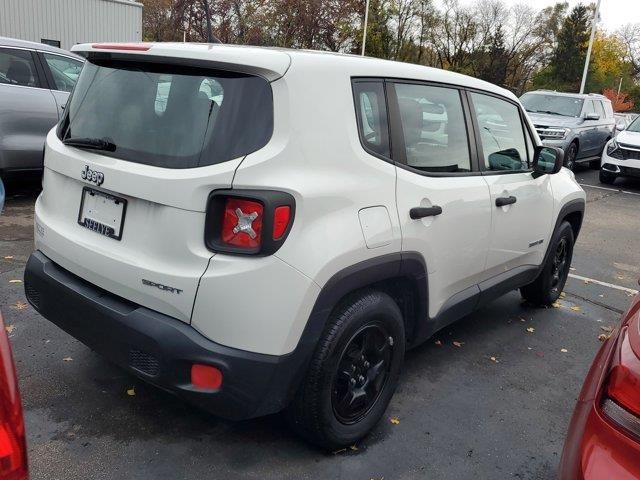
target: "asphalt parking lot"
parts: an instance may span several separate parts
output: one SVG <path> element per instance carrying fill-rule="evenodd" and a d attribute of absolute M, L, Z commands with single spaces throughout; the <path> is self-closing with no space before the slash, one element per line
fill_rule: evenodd
<path fill-rule="evenodd" d="M 615 325 L 630 299 L 640 273 L 639 230 L 640 182 L 620 181 L 613 188 L 599 184 L 596 171 L 583 169 L 575 175 L 588 194 L 586 219 L 574 255 L 572 274 L 558 308 L 536 309 L 523 305 L 516 291 L 439 333 L 430 341 L 407 355 L 402 381 L 384 419 L 364 442 L 342 452 L 323 454 L 292 436 L 279 415 L 235 424 L 205 414 L 119 370 L 40 317 L 25 301 L 21 280 L 25 263 L 32 249 L 33 204 L 40 187 L 37 176 L 7 180 L 8 197 L 0 225 L 0 301 L 13 346 L 22 391 L 32 479 L 347 479 L 351 480 L 436 478 L 441 479 L 491 478 L 554 479 L 574 401 L 604 329 Z"/>

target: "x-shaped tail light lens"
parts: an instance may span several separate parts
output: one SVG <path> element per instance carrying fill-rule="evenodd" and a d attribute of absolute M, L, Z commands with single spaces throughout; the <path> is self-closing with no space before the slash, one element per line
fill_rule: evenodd
<path fill-rule="evenodd" d="M 260 247 L 262 238 L 263 213 L 264 209 L 262 204 L 251 200 L 235 198 L 227 198 L 225 206 L 221 238 L 223 242 L 229 245 L 237 247 L 250 249 Z"/>

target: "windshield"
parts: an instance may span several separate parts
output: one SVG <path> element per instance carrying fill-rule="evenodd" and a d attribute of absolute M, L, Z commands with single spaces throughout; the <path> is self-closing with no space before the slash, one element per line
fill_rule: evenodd
<path fill-rule="evenodd" d="M 625 129 L 628 131 L 639 133 L 640 133 L 640 117 L 636 117 L 634 121 Z"/>
<path fill-rule="evenodd" d="M 104 141 L 114 147 L 100 153 L 129 161 L 169 168 L 189 168 L 213 164 L 241 157 L 264 146 L 271 137 L 273 126 L 273 110 L 271 89 L 267 80 L 247 75 L 164 64 L 107 61 L 102 64 L 96 61 L 87 63 L 82 71 L 58 133 L 61 139 L 73 143 L 80 148 L 89 141 L 96 145 Z M 81 138 L 83 142 L 72 142 Z"/>
<path fill-rule="evenodd" d="M 528 112 L 537 113 L 553 114 L 565 116 L 578 117 L 582 111 L 583 99 L 573 97 L 557 95 L 550 95 L 535 93 L 526 93 L 520 99 L 522 104 Z"/>

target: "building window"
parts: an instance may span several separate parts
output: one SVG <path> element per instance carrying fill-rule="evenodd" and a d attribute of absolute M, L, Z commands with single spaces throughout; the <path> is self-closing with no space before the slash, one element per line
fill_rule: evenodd
<path fill-rule="evenodd" d="M 54 47 L 60 48 L 61 45 L 59 40 L 43 39 L 41 39 L 41 43 Z"/>

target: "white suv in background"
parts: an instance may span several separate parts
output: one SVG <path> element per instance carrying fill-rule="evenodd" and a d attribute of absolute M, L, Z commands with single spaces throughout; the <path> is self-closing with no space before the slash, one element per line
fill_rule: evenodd
<path fill-rule="evenodd" d="M 345 55 L 233 46 L 164 44 L 86 44 L 73 47 L 87 61 L 58 128 L 48 133 L 43 188 L 35 209 L 35 247 L 24 274 L 27 299 L 44 317 L 135 375 L 225 418 L 243 419 L 285 410 L 295 430 L 325 449 L 348 445 L 363 437 L 382 416 L 398 383 L 405 350 L 423 342 L 438 330 L 506 292 L 520 287 L 524 298 L 546 306 L 558 298 L 565 282 L 585 207 L 585 195 L 569 170 L 562 168 L 562 151 L 543 147 L 516 97 L 506 90 L 466 76 L 420 66 Z"/>
<path fill-rule="evenodd" d="M 618 177 L 631 177 L 640 178 L 640 117 L 636 117 L 636 119 L 613 139 L 608 142 L 602 154 L 600 174 L 600 182 L 607 184 L 613 184 Z"/>

